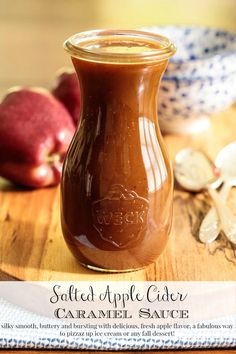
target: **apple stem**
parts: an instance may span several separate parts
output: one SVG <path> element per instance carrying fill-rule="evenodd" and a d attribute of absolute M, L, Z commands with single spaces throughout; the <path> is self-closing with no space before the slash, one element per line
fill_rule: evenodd
<path fill-rule="evenodd" d="M 60 154 L 56 153 L 54 153 L 52 154 L 47 156 L 45 160 L 45 162 L 51 165 L 53 165 L 58 162 L 59 162 L 61 158 Z"/>

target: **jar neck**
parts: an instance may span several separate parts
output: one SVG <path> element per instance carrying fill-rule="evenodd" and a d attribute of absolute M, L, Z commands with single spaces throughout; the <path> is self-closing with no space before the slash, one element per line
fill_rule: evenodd
<path fill-rule="evenodd" d="M 98 110 L 102 111 L 103 117 L 107 116 L 107 114 L 115 114 L 118 118 L 122 119 L 122 114 L 128 114 L 128 112 L 124 113 L 124 111 L 130 111 L 130 117 L 145 117 L 155 122 L 157 118 L 157 94 L 160 81 L 167 65 L 167 60 L 161 61 L 157 63 L 133 65 L 105 64 L 90 62 L 76 58 L 72 58 L 80 82 L 82 95 L 82 100 L 83 116 L 91 119 L 97 115 Z"/>
<path fill-rule="evenodd" d="M 78 33 L 69 38 L 64 44 L 65 50 L 69 52 L 71 56 L 99 63 L 118 63 L 127 64 L 134 63 L 138 64 L 145 63 L 150 63 L 169 59 L 175 52 L 175 46 L 165 37 L 144 31 L 132 30 L 95 30 Z"/>

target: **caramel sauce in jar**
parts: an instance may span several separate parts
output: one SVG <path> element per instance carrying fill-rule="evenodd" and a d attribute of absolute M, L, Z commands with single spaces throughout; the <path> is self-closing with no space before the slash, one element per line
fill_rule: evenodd
<path fill-rule="evenodd" d="M 139 269 L 154 262 L 163 250 L 170 231 L 172 215 L 173 183 L 172 169 L 164 146 L 157 119 L 157 101 L 158 87 L 169 58 L 175 50 L 172 44 L 164 37 L 140 31 L 104 31 L 83 32 L 68 39 L 65 43 L 65 48 L 70 54 L 80 83 L 82 106 L 80 122 L 65 159 L 61 184 L 61 218 L 63 234 L 67 244 L 80 263 L 95 270 L 119 272 Z"/>

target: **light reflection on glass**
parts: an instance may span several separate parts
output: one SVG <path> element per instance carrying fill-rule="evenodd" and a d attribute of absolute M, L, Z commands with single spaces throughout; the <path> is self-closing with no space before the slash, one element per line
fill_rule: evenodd
<path fill-rule="evenodd" d="M 156 128 L 154 122 L 145 117 L 139 117 L 139 131 L 141 144 L 141 148 L 143 160 L 146 169 L 148 182 L 148 186 L 149 192 L 154 192 L 159 189 L 160 189 L 163 183 L 167 177 L 167 172 L 164 159 L 159 145 L 156 133 Z"/>

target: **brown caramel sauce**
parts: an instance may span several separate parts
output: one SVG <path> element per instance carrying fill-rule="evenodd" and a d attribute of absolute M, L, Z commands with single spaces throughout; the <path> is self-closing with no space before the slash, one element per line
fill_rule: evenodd
<path fill-rule="evenodd" d="M 162 251 L 167 241 L 171 225 L 173 180 L 171 168 L 157 123 L 157 93 L 159 82 L 167 64 L 167 60 L 140 63 L 98 62 L 73 57 L 72 60 L 80 81 L 82 96 L 82 106 L 81 121 L 70 147 L 65 161 L 61 186 L 62 228 L 65 239 L 72 252 L 82 264 L 99 270 L 116 271 L 124 271 L 141 268 L 155 261 Z M 127 46 L 123 51 L 147 51 L 148 46 Z M 117 44 L 113 47 L 105 46 L 97 50 L 108 52 L 118 51 Z"/>

